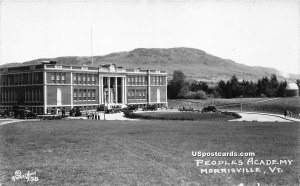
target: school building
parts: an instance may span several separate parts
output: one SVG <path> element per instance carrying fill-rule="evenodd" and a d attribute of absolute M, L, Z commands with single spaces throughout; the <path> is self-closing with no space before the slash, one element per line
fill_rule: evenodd
<path fill-rule="evenodd" d="M 83 110 L 90 110 L 95 109 L 100 105 L 123 105 L 121 104 L 144 106 L 148 104 L 155 104 L 159 107 L 167 107 L 167 72 L 158 70 L 125 69 L 112 64 L 106 65 L 102 65 L 98 67 L 86 66 L 71 66 L 60 64 L 54 61 L 47 61 L 40 64 L 5 68 L 0 68 L 0 109 L 7 109 L 11 112 L 15 106 L 27 108 L 36 113 L 41 114 L 49 113 L 54 110 L 64 110 L 68 112 L 74 107 L 78 107 Z"/>

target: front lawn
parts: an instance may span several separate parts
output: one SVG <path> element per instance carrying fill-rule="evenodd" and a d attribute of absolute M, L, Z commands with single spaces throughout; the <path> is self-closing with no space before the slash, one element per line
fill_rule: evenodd
<path fill-rule="evenodd" d="M 171 185 L 236 185 L 241 183 L 253 185 L 259 183 L 263 185 L 299 185 L 299 153 L 300 145 L 299 134 L 300 130 L 299 123 L 274 123 L 203 121 L 126 121 L 58 120 L 48 121 L 13 123 L 0 126 L 0 184 L 5 185 L 27 185 L 25 179 L 11 181 L 17 169 L 24 173 L 28 171 L 35 172 L 39 180 L 28 185 Z M 255 159 L 264 160 L 293 160 L 292 165 L 246 165 L 250 157 L 208 157 L 204 158 L 191 156 L 193 151 L 210 152 L 255 152 Z M 212 168 L 249 168 L 258 167 L 265 172 L 255 173 L 217 173 L 207 174 L 201 173 L 201 169 Z M 244 165 L 204 165 L 196 166 L 195 160 L 242 161 Z M 269 167 L 280 167 L 284 172 L 270 172 Z"/>

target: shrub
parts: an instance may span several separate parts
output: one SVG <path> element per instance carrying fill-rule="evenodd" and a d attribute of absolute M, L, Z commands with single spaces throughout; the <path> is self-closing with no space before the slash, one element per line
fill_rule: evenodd
<path fill-rule="evenodd" d="M 197 91 L 195 95 L 195 99 L 201 99 L 206 100 L 207 98 L 207 96 L 205 92 L 200 90 L 201 91 Z"/>
<path fill-rule="evenodd" d="M 189 99 L 195 99 L 196 97 L 196 92 L 190 91 L 188 92 L 184 95 L 184 98 Z"/>
<path fill-rule="evenodd" d="M 221 114 L 233 116 L 237 118 L 242 118 L 240 115 L 234 112 L 231 112 L 225 111 L 220 113 L 223 113 Z"/>
<path fill-rule="evenodd" d="M 132 110 L 128 109 L 127 109 L 123 111 L 125 117 L 130 118 L 134 118 L 134 115 Z"/>
<path fill-rule="evenodd" d="M 265 98 L 267 96 L 264 94 L 260 94 L 259 98 L 260 97 L 261 98 Z"/>

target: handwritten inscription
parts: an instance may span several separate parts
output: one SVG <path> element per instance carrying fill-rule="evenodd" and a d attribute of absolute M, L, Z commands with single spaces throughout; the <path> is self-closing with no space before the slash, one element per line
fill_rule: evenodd
<path fill-rule="evenodd" d="M 12 176 L 12 180 L 15 181 L 24 179 L 28 182 L 37 182 L 39 180 L 37 176 L 36 177 L 36 172 L 31 172 L 29 171 L 25 174 L 21 174 L 23 173 L 19 170 L 18 170 L 14 172 L 16 173 L 14 174 L 16 175 Z"/>

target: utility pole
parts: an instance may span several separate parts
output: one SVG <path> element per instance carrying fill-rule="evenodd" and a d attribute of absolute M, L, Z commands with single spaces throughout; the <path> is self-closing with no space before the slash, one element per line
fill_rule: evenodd
<path fill-rule="evenodd" d="M 93 29 L 91 24 L 91 61 L 92 67 L 94 63 L 93 62 Z"/>
<path fill-rule="evenodd" d="M 243 98 L 241 94 L 240 99 L 241 97 L 240 108 L 241 113 L 242 111 L 242 98 Z"/>

